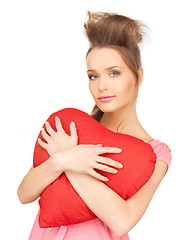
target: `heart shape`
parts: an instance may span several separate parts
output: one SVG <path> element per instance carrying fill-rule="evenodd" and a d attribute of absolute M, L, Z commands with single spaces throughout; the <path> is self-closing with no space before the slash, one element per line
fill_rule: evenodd
<path fill-rule="evenodd" d="M 100 156 L 110 158 L 123 164 L 123 168 L 118 170 L 118 174 L 114 174 L 97 169 L 94 170 L 96 171 L 104 176 L 108 177 L 109 181 L 104 183 L 118 194 L 124 199 L 128 199 L 141 189 L 150 178 L 155 169 L 156 155 L 151 145 L 138 138 L 127 134 L 117 133 L 110 130 L 105 127 L 85 112 L 75 108 L 65 108 L 50 115 L 50 116 L 47 120 L 56 132 L 55 119 L 55 115 L 60 118 L 63 128 L 68 135 L 70 135 L 70 124 L 73 120 L 76 126 L 78 137 L 78 144 L 102 144 L 102 146 L 115 147 L 123 149 L 121 153 L 108 153 L 100 154 Z M 52 183 L 47 187 L 41 195 L 39 200 L 40 210 L 39 223 L 40 227 L 55 227 L 63 225 L 67 225 L 81 223 L 98 217 L 90 210 L 72 186 L 65 174 L 63 173 Z M 38 144 L 36 140 L 33 157 L 33 166 L 36 167 L 48 159 L 50 156 L 47 151 Z M 42 139 L 42 141 L 46 142 L 43 138 L 41 132 L 40 132 L 38 137 Z M 45 124 L 43 126 L 45 129 Z"/>

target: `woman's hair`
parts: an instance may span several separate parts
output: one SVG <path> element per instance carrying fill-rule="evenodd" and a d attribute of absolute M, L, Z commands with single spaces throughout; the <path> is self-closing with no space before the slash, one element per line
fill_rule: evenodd
<path fill-rule="evenodd" d="M 138 81 L 139 73 L 139 69 L 141 66 L 141 61 L 140 50 L 138 45 L 142 40 L 145 33 L 143 30 L 143 26 L 149 28 L 145 24 L 138 20 L 132 19 L 123 15 L 115 14 L 117 13 L 99 12 L 93 13 L 88 10 L 88 20 L 84 23 L 85 33 L 89 41 L 90 45 L 86 55 L 86 59 L 91 50 L 96 47 L 98 48 L 107 47 L 115 49 L 121 56 L 132 71 L 135 75 L 136 79 L 136 93 L 133 102 L 137 99 L 139 87 Z M 99 122 L 104 113 L 100 110 L 98 106 L 95 104 L 90 115 L 91 116 Z"/>

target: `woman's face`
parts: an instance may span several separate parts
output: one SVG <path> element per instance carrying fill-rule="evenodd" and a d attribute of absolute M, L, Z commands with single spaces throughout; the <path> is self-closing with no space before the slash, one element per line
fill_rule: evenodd
<path fill-rule="evenodd" d="M 101 111 L 106 112 L 112 112 L 117 110 L 129 104 L 134 97 L 136 79 L 134 74 L 128 66 L 124 61 L 119 53 L 114 49 L 104 47 L 102 48 L 95 48 L 91 50 L 88 54 L 86 63 L 87 65 L 87 72 L 89 80 L 89 88 L 93 98 L 94 98 L 96 104 L 100 109 Z M 97 98 L 103 96 L 114 96 L 111 101 L 103 102 Z"/>

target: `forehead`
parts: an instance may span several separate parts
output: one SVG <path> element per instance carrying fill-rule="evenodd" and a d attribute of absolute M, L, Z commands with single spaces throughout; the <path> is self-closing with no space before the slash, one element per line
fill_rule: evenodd
<path fill-rule="evenodd" d="M 125 63 L 123 59 L 119 53 L 114 49 L 108 48 L 102 47 L 104 48 L 95 48 L 90 51 L 88 55 L 86 60 L 87 68 L 89 69 L 94 68 L 92 69 L 106 68 L 115 65 L 125 65 Z"/>

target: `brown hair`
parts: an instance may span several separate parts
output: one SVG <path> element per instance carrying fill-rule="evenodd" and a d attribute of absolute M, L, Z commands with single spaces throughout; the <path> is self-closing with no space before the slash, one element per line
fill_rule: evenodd
<path fill-rule="evenodd" d="M 86 58 L 91 50 L 96 47 L 98 48 L 105 47 L 109 47 L 115 49 L 121 56 L 132 71 L 135 75 L 136 79 L 136 93 L 133 102 L 137 99 L 139 87 L 138 81 L 139 73 L 139 69 L 141 66 L 141 61 L 140 50 L 138 45 L 142 40 L 145 33 L 143 30 L 143 26 L 149 28 L 145 24 L 138 20 L 132 19 L 123 15 L 117 14 L 116 13 L 100 12 L 93 13 L 88 10 L 88 20 L 84 24 L 85 32 L 90 44 L 90 47 L 87 52 Z M 104 113 L 100 110 L 98 106 L 95 104 L 90 115 L 99 122 Z"/>

